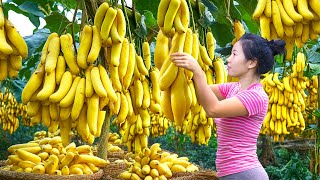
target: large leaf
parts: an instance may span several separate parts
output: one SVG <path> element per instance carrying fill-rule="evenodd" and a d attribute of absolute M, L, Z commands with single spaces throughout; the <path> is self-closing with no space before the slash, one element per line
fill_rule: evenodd
<path fill-rule="evenodd" d="M 57 32 L 59 35 L 62 31 L 66 30 L 65 28 L 71 23 L 64 15 L 58 12 L 54 12 L 49 16 L 45 17 L 46 24 L 44 28 L 46 28 L 50 30 L 52 32 Z M 75 24 L 74 25 L 78 31 L 79 28 L 79 25 Z"/>
<path fill-rule="evenodd" d="M 33 54 L 37 51 L 41 51 L 41 49 L 40 49 L 43 45 L 47 39 L 48 35 L 49 37 L 50 31 L 47 29 L 41 29 L 37 31 L 31 36 L 26 36 L 25 38 L 26 44 L 27 42 L 28 48 L 29 56 Z"/>
<path fill-rule="evenodd" d="M 39 17 L 32 15 L 34 14 L 29 14 L 29 19 L 32 23 L 34 26 L 38 28 L 40 25 L 40 21 Z"/>
<path fill-rule="evenodd" d="M 218 45 L 222 47 L 226 46 L 229 42 L 231 42 L 233 38 L 233 34 L 232 29 L 230 26 L 230 25 L 223 24 L 216 22 L 215 22 L 210 26 L 213 34 L 216 39 Z"/>
<path fill-rule="evenodd" d="M 213 17 L 215 22 L 219 22 L 221 24 L 231 25 L 231 22 L 226 18 L 227 14 L 227 10 L 226 3 L 223 1 L 222 3 L 221 0 L 210 0 L 212 1 L 206 0 L 201 0 L 201 1 L 208 9 L 211 13 Z"/>
<path fill-rule="evenodd" d="M 142 0 L 144 1 L 138 0 L 133 0 L 134 5 L 136 10 L 139 12 L 143 12 L 147 10 L 148 11 L 153 12 L 151 13 L 155 16 L 153 17 L 157 17 L 157 12 L 160 1 L 161 0 Z"/>
<path fill-rule="evenodd" d="M 248 29 L 251 33 L 253 33 L 257 34 L 259 30 L 259 26 L 258 22 L 252 19 L 252 14 L 256 6 L 257 2 L 256 0 L 237 0 L 238 4 L 236 6 L 239 10 L 240 11 L 242 16 L 242 20 L 244 21 Z"/>
<path fill-rule="evenodd" d="M 19 14 L 24 14 L 22 15 L 28 16 L 28 13 L 27 13 L 23 11 L 16 5 L 12 3 L 8 2 L 7 2 L 3 4 L 3 8 L 4 14 L 7 18 L 8 16 L 8 11 L 10 10 L 15 12 Z"/>
<path fill-rule="evenodd" d="M 22 11 L 27 12 L 35 16 L 42 17 L 43 19 L 44 15 L 43 12 L 40 10 L 36 3 L 28 1 L 24 2 L 23 4 L 19 5 L 19 7 Z"/>

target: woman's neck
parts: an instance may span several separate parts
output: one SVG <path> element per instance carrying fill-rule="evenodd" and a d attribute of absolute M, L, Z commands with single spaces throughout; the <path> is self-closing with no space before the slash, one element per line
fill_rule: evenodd
<path fill-rule="evenodd" d="M 252 85 L 260 82 L 260 77 L 258 76 L 248 76 L 244 77 L 239 77 L 239 81 L 241 88 L 240 86 L 240 91 L 246 90 L 246 89 Z"/>

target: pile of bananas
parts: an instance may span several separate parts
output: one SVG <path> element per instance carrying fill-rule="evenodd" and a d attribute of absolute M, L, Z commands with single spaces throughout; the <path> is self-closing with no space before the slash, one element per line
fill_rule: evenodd
<path fill-rule="evenodd" d="M 199 168 L 190 162 L 187 157 L 180 157 L 176 154 L 172 154 L 168 152 L 162 151 L 159 143 L 155 143 L 149 148 L 144 148 L 143 151 L 138 154 L 133 154 L 129 160 L 123 159 L 127 165 L 128 169 L 120 174 L 118 178 L 125 179 L 141 179 L 150 180 L 158 178 L 159 179 L 166 179 L 172 177 L 172 173 L 177 172 L 194 172 L 199 170 Z"/>
<path fill-rule="evenodd" d="M 261 36 L 269 40 L 274 39 L 280 38 L 286 41 L 286 46 L 287 52 L 286 59 L 291 61 L 294 44 L 299 48 L 302 48 L 309 38 L 313 40 L 317 40 L 320 32 L 320 2 L 317 0 L 259 0 L 255 10 L 253 14 L 252 13 L 252 18 L 259 19 L 261 32 Z"/>
<path fill-rule="evenodd" d="M 263 123 L 263 126 L 261 130 L 262 134 L 273 136 L 275 142 L 284 140 L 285 135 L 293 134 L 295 136 L 300 135 L 298 134 L 306 128 L 305 120 L 303 115 L 306 109 L 306 103 L 305 101 L 307 97 L 305 93 L 307 82 L 307 78 L 303 76 L 303 71 L 306 66 L 306 57 L 303 53 L 299 52 L 292 67 L 291 73 L 287 76 L 282 77 L 282 80 L 279 80 L 279 72 L 268 74 L 261 82 L 263 86 L 269 97 L 268 111 Z"/>
<path fill-rule="evenodd" d="M 6 166 L 1 167 L 2 170 L 6 170 L 20 172 L 26 172 L 38 174 L 61 175 L 69 175 L 92 174 L 96 172 L 101 168 L 107 165 L 109 162 L 97 157 L 92 154 L 91 146 L 87 145 L 77 146 L 72 141 L 68 146 L 64 147 L 62 144 L 62 140 L 60 136 L 56 136 L 51 138 L 47 137 L 41 139 L 22 144 L 16 144 L 9 147 L 8 151 L 12 154 L 7 157 Z"/>
<path fill-rule="evenodd" d="M 158 7 L 157 18 L 157 23 L 160 28 L 165 35 L 169 37 L 171 37 L 176 33 L 174 32 L 184 33 L 186 32 L 189 25 L 189 9 L 186 0 L 161 0 Z"/>
<path fill-rule="evenodd" d="M 38 131 L 34 133 L 34 141 L 43 139 L 49 136 L 47 136 L 47 131 L 41 130 L 43 131 Z"/>
<path fill-rule="evenodd" d="M 7 131 L 11 134 L 15 132 L 19 126 L 19 118 L 22 118 L 23 123 L 26 124 L 30 121 L 30 117 L 27 114 L 27 107 L 24 105 L 18 102 L 12 92 L 5 88 L 5 93 L 0 92 L 0 123 L 2 123 L 2 126 L 3 130 Z"/>
<path fill-rule="evenodd" d="M 4 16 L 2 8 L 2 2 L 0 2 L 0 45 L 1 43 L 0 50 L 0 82 L 8 77 L 14 78 L 18 76 L 18 73 L 22 66 L 22 58 L 27 58 L 28 56 L 28 48 L 26 43 L 23 38 L 19 33 L 11 22 L 7 19 Z"/>

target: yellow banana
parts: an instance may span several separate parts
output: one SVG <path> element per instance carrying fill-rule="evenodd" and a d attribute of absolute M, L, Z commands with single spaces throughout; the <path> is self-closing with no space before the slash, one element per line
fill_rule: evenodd
<path fill-rule="evenodd" d="M 37 94 L 37 99 L 43 101 L 41 100 L 45 100 L 47 99 L 54 93 L 56 85 L 55 78 L 55 71 L 54 71 L 50 73 L 46 73 L 44 78 L 44 82 L 42 90 Z"/>
<path fill-rule="evenodd" d="M 73 105 L 71 113 L 71 118 L 72 120 L 76 120 L 79 116 L 85 100 L 85 87 L 86 83 L 85 78 L 81 78 L 77 86 L 77 87 L 76 91 Z"/>
<path fill-rule="evenodd" d="M 149 43 L 146 41 L 144 41 L 142 45 L 143 58 L 145 65 L 145 67 L 148 69 L 146 70 L 150 70 L 151 66 L 151 56 Z"/>
<path fill-rule="evenodd" d="M 21 98 L 23 104 L 27 104 L 27 103 L 30 99 L 34 92 L 36 92 L 39 87 L 41 86 L 45 72 L 44 71 L 44 65 L 38 68 L 38 69 L 34 71 L 26 85 L 23 89 L 22 91 Z"/>
<path fill-rule="evenodd" d="M 123 85 L 123 79 L 127 71 L 129 60 L 129 52 L 130 54 L 129 46 L 129 42 L 127 38 L 124 38 L 123 42 L 122 43 L 121 53 L 120 55 L 119 72 L 119 78 Z"/>
<path fill-rule="evenodd" d="M 20 70 L 22 66 L 22 57 L 18 55 L 15 55 L 11 54 L 8 59 L 10 66 L 15 70 Z"/>
<path fill-rule="evenodd" d="M 160 70 L 162 65 L 164 61 L 167 57 L 169 54 L 169 41 L 167 37 L 165 36 L 161 30 L 159 30 L 156 40 L 156 46 L 154 52 L 154 63 L 156 67 Z M 160 2 L 165 1 L 167 0 L 163 0 Z"/>
<path fill-rule="evenodd" d="M 86 82 L 85 85 L 85 93 L 86 97 L 91 97 L 93 95 L 94 91 L 93 85 L 92 84 L 91 75 L 91 71 L 93 67 L 93 65 L 90 65 L 85 71 Z"/>
<path fill-rule="evenodd" d="M 117 10 L 117 17 L 116 15 L 117 21 L 117 30 L 121 40 L 122 43 L 124 39 L 126 34 L 126 22 L 125 17 L 123 12 L 120 8 L 118 9 Z"/>
<path fill-rule="evenodd" d="M 267 0 L 266 3 L 264 11 L 264 15 L 269 18 L 273 17 L 272 16 L 271 3 L 272 5 L 271 0 Z"/>
<path fill-rule="evenodd" d="M 255 9 L 252 15 L 253 20 L 254 19 L 258 19 L 265 9 L 265 8 L 267 1 L 268 0 L 259 0 Z"/>
<path fill-rule="evenodd" d="M 74 40 L 70 39 L 71 38 L 72 38 L 70 34 L 69 36 L 66 34 L 60 36 L 61 46 L 61 51 L 62 51 L 66 62 L 71 72 L 76 75 L 79 74 L 80 71 L 75 58 L 74 52 L 72 47 L 73 47 L 72 41 Z"/>
<path fill-rule="evenodd" d="M 92 43 L 92 27 L 88 25 L 85 25 L 82 31 L 81 36 L 81 40 L 78 51 L 77 56 L 77 63 L 81 68 L 86 69 L 88 65 L 87 64 L 87 60 L 88 56 Z"/>
<path fill-rule="evenodd" d="M 129 46 L 129 60 L 127 70 L 125 76 L 123 78 L 123 89 L 126 90 L 127 90 L 131 83 L 132 77 L 133 77 L 134 69 L 136 65 L 135 50 L 134 44 L 130 43 Z"/>
<path fill-rule="evenodd" d="M 55 71 L 57 65 L 59 53 L 60 53 L 60 38 L 58 37 L 53 37 L 50 41 L 49 45 L 48 46 L 48 53 L 45 62 L 45 70 L 47 73 L 51 73 L 51 72 Z"/>
<path fill-rule="evenodd" d="M 268 40 L 271 40 L 270 33 L 270 21 L 271 19 L 267 17 L 263 14 L 262 14 L 259 19 L 260 19 L 260 25 L 261 33 L 261 37 L 262 37 Z"/>
<path fill-rule="evenodd" d="M 115 92 L 113 88 L 110 80 L 106 70 L 105 69 L 102 65 L 99 65 L 98 68 L 99 68 L 99 72 L 101 77 L 101 79 L 103 86 L 105 89 L 107 93 L 107 97 L 113 102 L 116 102 L 117 100 L 117 98 Z"/>
<path fill-rule="evenodd" d="M 65 60 L 63 56 L 59 56 L 58 59 L 57 63 L 55 77 L 56 75 L 56 84 L 59 85 L 61 81 L 62 77 L 66 70 L 66 64 Z"/>
<path fill-rule="evenodd" d="M 298 11 L 300 15 L 302 15 L 304 20 L 312 20 L 314 17 L 313 13 L 309 10 L 308 5 L 308 1 L 306 0 L 299 0 L 297 6 Z"/>
<path fill-rule="evenodd" d="M 69 90 L 65 96 L 61 99 L 60 104 L 59 102 L 60 107 L 67 107 L 71 105 L 74 101 L 76 90 L 79 82 L 81 78 L 78 75 L 73 81 L 71 86 Z"/>
<path fill-rule="evenodd" d="M 179 7 L 181 3 L 181 1 L 179 0 L 171 0 L 168 7 L 167 11 L 165 15 L 163 29 L 164 34 L 165 34 L 169 35 L 171 30 L 173 26 L 174 19 L 178 11 Z"/>
<path fill-rule="evenodd" d="M 58 90 L 51 95 L 50 94 L 49 100 L 50 102 L 55 103 L 56 103 L 63 99 L 66 95 L 70 89 L 72 84 L 72 74 L 68 71 L 66 71 L 63 75 L 61 79 L 61 82 L 59 87 Z"/>
<path fill-rule="evenodd" d="M 89 53 L 88 52 L 87 62 L 91 64 L 98 58 L 101 47 L 101 42 L 100 33 L 99 29 L 95 26 L 92 26 L 92 43 Z"/>
<path fill-rule="evenodd" d="M 284 32 L 283 27 L 283 25 L 281 19 L 280 11 L 276 1 L 272 1 L 272 20 L 276 31 L 279 37 L 283 37 Z"/>
<path fill-rule="evenodd" d="M 94 24 L 97 28 L 99 32 L 100 32 L 103 21 L 104 21 L 105 15 L 109 7 L 108 3 L 106 2 L 105 2 L 101 4 L 98 8 L 95 14 L 94 20 Z"/>
<path fill-rule="evenodd" d="M 167 11 L 171 0 L 161 0 L 158 7 L 157 16 L 157 22 L 159 27 L 163 27 L 164 26 L 165 16 L 165 15 Z"/>
<path fill-rule="evenodd" d="M 95 94 L 89 98 L 88 101 L 87 118 L 88 126 L 91 134 L 94 135 L 97 133 L 97 123 L 99 111 L 99 96 L 96 94 Z"/>
<path fill-rule="evenodd" d="M 276 2 L 278 6 L 280 13 L 281 19 L 283 23 L 284 24 L 288 26 L 293 26 L 294 24 L 294 22 L 287 13 L 283 6 L 282 1 L 280 0 L 276 0 Z"/>
<path fill-rule="evenodd" d="M 112 25 L 115 19 L 117 14 L 117 10 L 111 7 L 109 7 L 106 13 L 103 21 L 101 27 L 100 34 L 102 41 L 102 45 L 103 47 L 107 47 L 107 39 L 108 39 L 111 28 Z"/>
<path fill-rule="evenodd" d="M 99 68 L 97 67 L 93 67 L 91 71 L 91 76 L 92 84 L 96 93 L 100 96 L 98 97 L 107 97 L 107 93 L 102 83 L 100 75 Z"/>
<path fill-rule="evenodd" d="M 303 16 L 296 12 L 295 8 L 293 4 L 292 0 L 283 0 L 282 2 L 285 10 L 287 13 L 291 18 L 293 20 L 296 22 L 301 22 L 303 20 Z"/>
<path fill-rule="evenodd" d="M 28 48 L 26 43 L 23 38 L 19 33 L 14 26 L 9 20 L 5 20 L 5 27 L 6 35 L 11 43 L 12 43 L 19 52 L 19 53 L 23 58 L 27 58 L 28 56 Z"/>

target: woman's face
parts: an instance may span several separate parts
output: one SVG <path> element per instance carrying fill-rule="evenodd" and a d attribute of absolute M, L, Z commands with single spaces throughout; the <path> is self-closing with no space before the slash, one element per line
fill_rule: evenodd
<path fill-rule="evenodd" d="M 235 43 L 232 49 L 231 55 L 227 58 L 227 65 L 228 75 L 234 77 L 238 77 L 248 72 L 250 65 L 250 63 L 253 61 L 247 61 L 243 52 L 242 45 L 240 41 L 239 41 Z"/>

